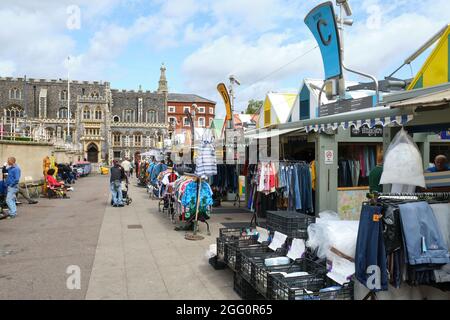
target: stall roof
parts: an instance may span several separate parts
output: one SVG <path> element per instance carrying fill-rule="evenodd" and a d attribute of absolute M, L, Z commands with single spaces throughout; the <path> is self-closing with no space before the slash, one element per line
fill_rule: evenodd
<path fill-rule="evenodd" d="M 429 107 L 445 105 L 450 103 L 450 88 L 445 90 L 436 92 L 409 99 L 399 102 L 391 104 L 391 108 L 414 107 Z"/>
<path fill-rule="evenodd" d="M 270 129 L 266 128 L 264 129 L 258 129 L 250 131 L 249 131 L 245 134 L 245 138 L 254 139 L 265 139 L 286 134 L 291 133 L 295 131 L 305 132 L 305 128 L 292 128 L 284 129 L 272 128 Z"/>

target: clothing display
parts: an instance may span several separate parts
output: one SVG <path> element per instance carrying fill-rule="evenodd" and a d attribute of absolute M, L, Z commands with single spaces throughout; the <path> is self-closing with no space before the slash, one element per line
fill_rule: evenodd
<path fill-rule="evenodd" d="M 448 275 L 448 266 L 450 262 L 449 245 L 450 203 L 434 203 L 430 204 L 426 201 L 419 201 L 417 197 L 394 195 L 384 195 L 377 199 L 376 203 L 364 204 L 361 214 L 355 262 L 357 280 L 373 291 L 387 290 L 385 279 L 395 288 L 399 288 L 403 282 L 412 286 L 427 285 L 436 287 L 442 290 L 449 287 L 449 283 L 444 282 Z M 368 274 L 364 269 L 372 264 L 377 265 L 380 271 L 380 287 L 375 289 L 366 283 Z M 437 202 L 439 198 L 429 197 L 428 201 Z M 376 255 L 374 255 L 374 244 L 378 243 Z"/>
<path fill-rule="evenodd" d="M 202 141 L 200 146 L 197 151 L 197 155 L 195 159 L 196 167 L 196 175 L 203 177 L 208 177 L 212 176 L 217 175 L 217 164 L 215 151 L 214 144 L 208 141 Z"/>
<path fill-rule="evenodd" d="M 238 188 L 238 176 L 236 173 L 236 165 L 222 164 L 217 164 L 217 174 L 211 177 L 211 186 L 217 190 L 222 193 L 230 192 L 232 193 L 236 193 Z M 239 171 L 241 171 L 240 169 L 239 167 Z M 239 166 L 242 167 L 242 165 Z"/>
<path fill-rule="evenodd" d="M 344 150 L 341 150 L 343 155 L 338 162 L 339 166 L 338 171 L 338 187 L 353 187 L 364 186 L 368 184 L 368 179 L 372 171 L 376 166 L 376 146 L 346 146 Z"/>
<path fill-rule="evenodd" d="M 179 207 L 180 212 L 183 218 L 188 220 L 194 216 L 195 214 L 197 202 L 197 191 L 198 181 L 197 183 L 193 177 L 182 176 L 173 184 L 174 194 L 175 197 L 180 206 Z M 213 200 L 212 196 L 213 194 L 212 190 L 210 186 L 207 182 L 203 181 L 201 183 L 199 206 L 198 212 L 201 219 L 209 219 L 210 215 L 210 208 L 213 204 Z"/>

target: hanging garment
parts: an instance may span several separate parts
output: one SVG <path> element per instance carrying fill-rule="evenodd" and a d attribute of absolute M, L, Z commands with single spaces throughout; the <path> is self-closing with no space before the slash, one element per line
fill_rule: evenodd
<path fill-rule="evenodd" d="M 386 253 L 382 232 L 381 213 L 382 208 L 378 206 L 363 205 L 361 212 L 356 248 L 355 261 L 355 276 L 363 285 L 374 291 L 384 291 L 388 290 L 388 279 Z"/>
<path fill-rule="evenodd" d="M 207 177 L 217 175 L 217 165 L 216 158 L 215 149 L 213 144 L 207 141 L 202 141 L 201 146 L 199 147 L 196 159 L 196 175 L 203 177 Z"/>
<path fill-rule="evenodd" d="M 437 221 L 430 206 L 427 202 L 413 202 L 399 205 L 401 221 L 407 259 L 409 265 L 431 264 L 445 264 L 450 263 L 450 257 L 447 245 L 438 226 Z"/>

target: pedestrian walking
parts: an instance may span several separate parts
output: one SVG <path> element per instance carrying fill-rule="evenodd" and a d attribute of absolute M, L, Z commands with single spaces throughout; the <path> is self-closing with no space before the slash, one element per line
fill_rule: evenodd
<path fill-rule="evenodd" d="M 122 207 L 124 206 L 123 202 L 122 189 L 121 190 L 122 185 L 122 181 L 126 179 L 126 176 L 123 168 L 122 168 L 117 160 L 113 160 L 113 166 L 110 171 L 110 186 L 112 197 L 112 203 L 113 207 Z"/>
<path fill-rule="evenodd" d="M 17 194 L 19 190 L 19 184 L 21 173 L 20 167 L 16 163 L 16 157 L 9 157 L 7 161 L 8 167 L 6 168 L 7 174 L 6 182 L 7 188 L 7 194 L 6 201 L 9 211 L 8 219 L 12 219 L 16 217 L 17 213 L 16 200 Z"/>

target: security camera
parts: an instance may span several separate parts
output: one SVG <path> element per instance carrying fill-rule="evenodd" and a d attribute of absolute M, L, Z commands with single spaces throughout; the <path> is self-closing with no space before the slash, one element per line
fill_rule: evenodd
<path fill-rule="evenodd" d="M 348 1 L 349 0 L 336 0 L 337 5 L 342 6 L 343 6 L 344 9 L 347 16 L 352 16 L 352 10 Z"/>
<path fill-rule="evenodd" d="M 231 82 L 233 82 L 237 84 L 237 85 L 241 85 L 241 83 L 236 79 L 234 75 L 231 75 L 229 78 Z"/>

